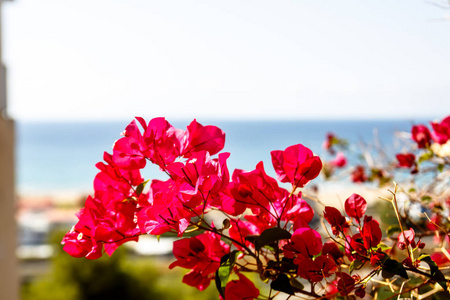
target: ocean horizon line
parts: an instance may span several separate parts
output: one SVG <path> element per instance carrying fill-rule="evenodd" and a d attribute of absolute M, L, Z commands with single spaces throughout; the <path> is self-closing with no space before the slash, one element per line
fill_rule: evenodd
<path fill-rule="evenodd" d="M 439 117 L 424 117 L 400 117 L 396 118 L 392 117 L 381 118 L 383 117 L 361 118 L 331 118 L 327 117 L 319 118 L 250 118 L 247 119 L 243 118 L 213 118 L 209 117 L 205 118 L 200 117 L 194 118 L 176 118 L 164 117 L 170 123 L 186 123 L 188 124 L 194 119 L 201 123 L 212 123 L 216 122 L 223 123 L 242 123 L 246 122 L 251 123 L 282 123 L 321 122 L 331 122 L 329 123 L 338 122 L 409 122 L 416 123 L 420 122 L 427 123 L 435 120 L 439 120 Z M 68 124 L 74 123 L 75 124 L 92 123 L 90 124 L 99 123 L 122 123 L 127 124 L 136 118 L 133 117 L 128 119 L 124 118 L 116 119 L 117 118 L 105 119 L 27 119 L 14 119 L 15 122 L 21 124 L 59 124 L 63 123 Z M 148 117 L 143 116 L 144 120 L 149 121 L 154 118 L 158 118 L 158 116 Z"/>

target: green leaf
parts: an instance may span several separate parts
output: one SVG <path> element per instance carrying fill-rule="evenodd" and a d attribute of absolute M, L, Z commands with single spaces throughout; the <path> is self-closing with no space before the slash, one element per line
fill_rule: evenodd
<path fill-rule="evenodd" d="M 291 237 L 291 233 L 283 229 L 277 227 L 273 228 L 270 228 L 265 230 L 261 235 L 257 236 L 249 236 L 245 239 L 253 243 L 254 243 L 256 250 L 258 251 L 264 246 L 276 241 L 284 239 L 290 239 Z"/>
<path fill-rule="evenodd" d="M 229 277 L 239 254 L 243 253 L 242 252 L 238 250 L 234 250 L 229 254 L 224 255 L 221 259 L 221 264 L 218 270 L 216 271 L 215 278 L 216 287 L 224 300 L 225 298 L 225 288 L 229 280 Z"/>
<path fill-rule="evenodd" d="M 445 277 L 439 269 L 439 268 L 435 262 L 431 259 L 430 255 L 424 253 L 419 256 L 418 260 L 425 262 L 429 265 L 430 269 L 430 274 L 433 278 L 433 279 L 437 281 L 439 285 L 443 288 L 446 293 L 448 294 L 447 283 L 447 281 Z"/>
<path fill-rule="evenodd" d="M 444 164 L 440 164 L 437 166 L 437 170 L 440 172 L 442 172 L 444 169 Z"/>
<path fill-rule="evenodd" d="M 129 202 L 136 201 L 138 200 L 134 197 L 129 197 L 125 199 L 121 202 Z"/>
<path fill-rule="evenodd" d="M 429 151 L 428 151 L 424 153 L 419 157 L 418 162 L 418 164 L 422 164 L 421 163 L 430 159 L 434 156 L 433 152 Z"/>
<path fill-rule="evenodd" d="M 296 291 L 300 291 L 304 290 L 304 285 L 299 281 L 294 278 L 291 278 L 290 281 L 291 286 L 294 290 L 294 292 Z"/>
<path fill-rule="evenodd" d="M 405 269 L 402 264 L 395 260 L 388 258 L 384 263 L 382 267 L 382 277 L 386 279 L 386 278 L 390 278 L 394 276 L 394 275 L 398 275 L 405 279 L 409 278 L 407 273 Z"/>
<path fill-rule="evenodd" d="M 386 299 L 391 298 L 395 295 L 388 286 L 381 286 L 381 287 L 377 289 L 378 299 Z M 398 298 L 394 298 L 392 299 L 396 299 Z"/>
<path fill-rule="evenodd" d="M 382 252 L 383 251 L 384 252 L 393 248 L 391 247 L 381 243 L 376 247 L 371 248 L 375 251 L 377 251 L 378 248 L 380 248 Z"/>
<path fill-rule="evenodd" d="M 147 180 L 138 185 L 136 189 L 136 193 L 139 197 L 141 195 L 146 185 L 150 180 L 150 179 Z"/>
<path fill-rule="evenodd" d="M 400 225 L 392 225 L 388 227 L 386 232 L 388 237 L 395 233 L 400 232 L 401 230 L 399 226 Z"/>
<path fill-rule="evenodd" d="M 364 265 L 364 263 L 357 259 L 355 259 L 355 260 L 351 262 L 349 269 L 350 274 L 352 273 L 354 269 L 358 270 L 360 267 Z"/>
<path fill-rule="evenodd" d="M 410 188 L 408 191 L 408 193 L 411 193 L 416 192 L 416 189 L 414 188 Z"/>
<path fill-rule="evenodd" d="M 295 294 L 291 285 L 289 279 L 287 275 L 282 273 L 275 279 L 277 280 L 272 281 L 270 285 L 272 289 L 286 293 L 290 295 L 294 295 Z"/>
<path fill-rule="evenodd" d="M 432 199 L 433 198 L 427 195 L 425 195 L 421 197 L 421 200 L 425 202 L 430 202 Z"/>

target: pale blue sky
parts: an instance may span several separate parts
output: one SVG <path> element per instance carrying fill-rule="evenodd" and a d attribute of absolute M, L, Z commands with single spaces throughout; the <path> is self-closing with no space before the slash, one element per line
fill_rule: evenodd
<path fill-rule="evenodd" d="M 3 3 L 3 27 L 4 61 L 8 68 L 9 114 L 18 119 L 129 119 L 136 115 L 147 117 L 164 116 L 168 118 L 248 119 L 373 118 L 441 118 L 450 113 L 450 9 L 445 1 L 393 0 L 266 1 L 262 0 L 195 1 L 183 0 L 166 1 L 134 0 L 17 0 Z"/>

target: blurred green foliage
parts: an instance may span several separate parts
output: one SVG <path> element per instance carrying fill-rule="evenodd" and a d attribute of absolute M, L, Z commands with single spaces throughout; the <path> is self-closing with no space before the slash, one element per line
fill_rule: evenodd
<path fill-rule="evenodd" d="M 206 291 L 201 292 L 194 288 L 182 283 L 182 277 L 187 270 L 181 269 L 168 270 L 168 263 L 159 262 L 157 257 L 153 258 L 131 257 L 122 246 L 110 258 L 106 255 L 97 260 L 88 260 L 84 258 L 73 258 L 63 251 L 60 242 L 64 233 L 53 234 L 51 242 L 55 247 L 56 253 L 52 260 L 51 271 L 45 276 L 34 280 L 22 286 L 22 300 L 58 300 L 63 299 L 67 300 L 138 299 L 189 299 L 202 300 L 217 299 L 218 295 L 213 282 Z"/>

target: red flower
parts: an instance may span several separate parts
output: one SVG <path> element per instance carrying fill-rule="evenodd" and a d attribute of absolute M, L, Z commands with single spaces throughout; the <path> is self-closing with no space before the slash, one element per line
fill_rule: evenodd
<path fill-rule="evenodd" d="M 440 252 L 436 252 L 431 255 L 431 259 L 439 266 L 450 263 L 450 260 L 444 253 Z"/>
<path fill-rule="evenodd" d="M 182 282 L 191 286 L 195 287 L 201 291 L 202 291 L 208 287 L 211 281 L 214 277 L 214 273 L 207 274 L 201 271 L 193 269 L 184 275 Z"/>
<path fill-rule="evenodd" d="M 360 183 L 365 182 L 369 179 L 367 177 L 365 174 L 365 170 L 363 166 L 359 165 L 357 165 L 351 174 L 351 180 L 356 183 Z"/>
<path fill-rule="evenodd" d="M 324 212 L 324 217 L 331 226 L 333 234 L 338 235 L 340 231 L 343 231 L 344 229 L 349 227 L 344 216 L 340 213 L 340 211 L 333 207 L 327 206 L 326 205 Z"/>
<path fill-rule="evenodd" d="M 310 228 L 298 228 L 293 234 L 288 244 L 284 246 L 283 250 L 286 257 L 290 258 L 294 258 L 298 257 L 300 258 L 308 257 L 316 255 L 320 253 L 322 249 L 322 244 L 321 235 L 316 231 Z M 299 263 L 299 261 L 294 261 L 294 263 Z"/>
<path fill-rule="evenodd" d="M 397 245 L 399 249 L 404 250 L 409 244 L 413 249 L 417 247 L 416 246 L 420 248 L 424 248 L 425 244 L 420 241 L 416 244 L 415 240 L 415 233 L 412 227 L 411 229 L 403 231 L 403 232 L 399 233 L 398 237 L 398 241 Z"/>
<path fill-rule="evenodd" d="M 301 198 L 301 192 L 297 195 L 291 195 L 288 199 L 288 195 L 286 193 L 284 198 L 280 200 L 279 206 L 285 206 L 284 212 L 282 220 L 287 221 L 293 222 L 295 224 L 300 222 L 304 224 L 307 224 L 311 222 L 314 216 L 314 212 L 310 205 L 306 201 Z M 281 214 L 280 210 L 278 207 L 278 214 Z M 294 225 L 294 230 L 298 228 Z"/>
<path fill-rule="evenodd" d="M 343 262 L 342 259 L 344 255 L 339 249 L 335 242 L 330 241 L 323 244 L 322 255 L 325 255 L 331 257 L 335 261 L 337 265 L 341 264 Z"/>
<path fill-rule="evenodd" d="M 333 146 L 335 143 L 336 138 L 334 134 L 332 133 L 327 133 L 326 138 L 326 139 L 323 143 L 322 147 L 330 153 L 333 154 L 335 153 L 333 147 Z"/>
<path fill-rule="evenodd" d="M 365 199 L 359 195 L 358 194 L 354 194 L 348 198 L 345 202 L 345 210 L 348 216 L 355 218 L 358 222 L 361 217 L 365 214 L 367 207 L 367 203 Z"/>
<path fill-rule="evenodd" d="M 171 269 L 177 266 L 185 268 L 192 269 L 191 273 L 186 274 L 183 282 L 201 289 L 199 290 L 206 288 L 213 277 L 212 275 L 220 266 L 220 261 L 223 256 L 229 252 L 229 246 L 224 242 L 220 240 L 220 236 L 210 232 L 207 232 L 191 238 L 186 238 L 175 241 L 173 245 L 173 254 L 177 260 L 168 267 Z"/>
<path fill-rule="evenodd" d="M 347 160 L 345 156 L 342 152 L 338 152 L 336 155 L 336 157 L 330 162 L 332 166 L 339 168 L 340 168 L 344 167 L 347 163 Z"/>
<path fill-rule="evenodd" d="M 101 257 L 103 248 L 109 256 L 122 244 L 128 241 L 137 241 L 140 231 L 134 221 L 134 216 L 137 211 L 135 203 L 127 202 L 116 203 L 113 208 L 105 208 L 101 200 L 89 196 L 86 200 L 85 207 L 77 214 L 79 221 L 69 233 L 64 238 L 62 242 L 65 245 L 64 250 L 74 257 L 81 257 L 85 256 L 89 259 L 95 259 Z"/>
<path fill-rule="evenodd" d="M 341 295 L 343 296 L 347 295 L 353 290 L 355 286 L 355 282 L 354 278 L 346 273 L 339 273 L 340 277 L 337 282 L 337 287 Z"/>
<path fill-rule="evenodd" d="M 194 119 L 187 128 L 186 136 L 184 138 L 182 145 L 181 155 L 185 157 L 190 157 L 194 152 L 198 152 L 204 150 L 208 151 L 210 155 L 214 155 L 223 149 L 225 142 L 225 133 L 219 128 L 215 126 L 204 126 L 199 123 Z"/>
<path fill-rule="evenodd" d="M 318 156 L 314 156 L 311 150 L 300 144 L 287 147 L 284 151 L 276 150 L 271 152 L 272 162 L 278 178 L 281 182 L 289 182 L 296 187 L 302 187 L 310 181 L 318 176 L 322 168 L 322 162 Z"/>
<path fill-rule="evenodd" d="M 84 235 L 75 231 L 69 231 L 64 237 L 61 243 L 64 245 L 63 250 L 67 252 L 70 255 L 77 258 L 84 257 L 88 259 L 96 259 L 102 256 L 102 250 L 103 248 L 100 242 L 93 242 L 91 238 Z"/>
<path fill-rule="evenodd" d="M 366 293 L 365 288 L 364 286 L 362 286 L 358 287 L 355 291 L 355 295 L 361 298 L 365 298 L 364 297 Z"/>
<path fill-rule="evenodd" d="M 439 123 L 431 123 L 432 126 L 434 131 L 431 134 L 432 139 L 436 142 L 440 144 L 445 144 L 450 138 L 450 115 L 443 120 Z"/>
<path fill-rule="evenodd" d="M 245 239 L 247 236 L 258 235 L 266 229 L 271 227 L 266 223 L 263 224 L 259 223 L 255 225 L 254 222 L 245 221 L 239 220 L 231 220 L 231 226 L 229 230 L 229 236 L 235 240 L 251 248 L 253 247 L 253 243 Z M 240 250 L 244 250 L 244 248 L 238 244 L 234 243 L 235 247 Z"/>
<path fill-rule="evenodd" d="M 233 216 L 237 216 L 243 213 L 246 209 L 246 204 L 236 200 L 231 194 L 230 185 L 226 188 L 227 189 L 222 190 L 213 200 L 211 204 L 212 206 L 217 208 L 228 214 L 232 215 Z"/>
<path fill-rule="evenodd" d="M 378 248 L 377 251 L 371 253 L 370 263 L 374 266 L 377 265 L 379 265 L 384 258 L 387 254 L 383 252 L 382 252 L 381 248 Z"/>
<path fill-rule="evenodd" d="M 416 164 L 415 161 L 415 155 L 411 153 L 408 153 L 404 154 L 397 154 L 396 157 L 398 161 L 399 162 L 398 167 L 406 168 L 410 168 Z"/>
<path fill-rule="evenodd" d="M 150 121 L 148 126 L 142 118 L 135 118 L 139 121 L 145 132 L 141 134 L 135 121 L 131 122 L 124 131 L 124 137 L 116 142 L 114 146 L 113 153 L 114 162 L 120 167 L 124 169 L 139 169 L 144 167 L 146 163 L 146 159 L 150 159 L 154 163 L 159 165 L 163 170 L 168 163 L 172 163 L 180 154 L 181 141 L 183 141 L 185 135 L 184 131 L 176 129 L 163 118 L 155 118 Z"/>
<path fill-rule="evenodd" d="M 364 241 L 361 234 L 359 232 L 358 234 L 354 234 L 352 237 L 348 236 L 346 237 L 347 241 L 345 245 L 345 251 L 348 258 L 352 261 L 356 259 L 358 259 L 362 261 L 365 261 L 367 256 L 367 249 L 364 244 Z"/>
<path fill-rule="evenodd" d="M 203 150 L 202 151 L 193 153 L 185 162 L 178 162 L 172 163 L 167 166 L 166 170 L 176 182 L 180 192 L 183 196 L 183 200 L 184 204 L 195 211 L 199 214 L 204 213 L 204 209 L 209 208 L 212 201 L 229 183 L 229 173 L 226 163 L 229 153 L 220 153 L 217 159 L 212 159 L 207 151 Z"/>
<path fill-rule="evenodd" d="M 412 127 L 412 138 L 417 144 L 419 149 L 420 148 L 425 148 L 430 144 L 431 140 L 431 135 L 429 129 L 424 125 L 416 125 Z"/>
<path fill-rule="evenodd" d="M 332 274 L 330 272 L 335 269 L 335 264 L 332 259 L 331 259 L 326 256 L 322 255 L 317 257 L 313 260 L 310 258 L 304 258 L 299 261 L 298 275 L 312 282 L 318 282 L 325 278 L 323 277 L 328 277 Z"/>
<path fill-rule="evenodd" d="M 126 199 L 135 196 L 137 196 L 132 186 L 137 186 L 144 181 L 143 180 L 139 170 L 125 170 L 120 168 L 115 164 L 111 155 L 105 152 L 104 155 L 104 160 L 107 164 L 100 162 L 95 165 L 100 171 L 95 177 L 94 182 L 95 198 L 100 199 L 106 209 L 114 209 L 115 205 L 122 202 Z"/>
<path fill-rule="evenodd" d="M 157 235 L 174 230 L 181 236 L 189 224 L 191 217 L 191 213 L 184 207 L 182 200 L 182 196 L 179 191 L 179 188 L 173 180 L 170 179 L 164 182 L 157 180 L 153 180 L 150 189 L 152 197 L 150 203 L 141 203 L 143 206 L 139 213 L 138 218 L 139 227 L 143 233 Z"/>
<path fill-rule="evenodd" d="M 249 300 L 254 299 L 258 297 L 260 293 L 258 289 L 254 285 L 252 281 L 251 281 L 245 276 L 243 274 L 237 273 L 239 280 L 232 280 L 226 285 L 225 292 L 225 300 Z"/>
<path fill-rule="evenodd" d="M 278 186 L 278 182 L 273 178 L 267 175 L 264 169 L 263 162 L 259 162 L 257 165 L 255 170 L 248 172 L 237 169 L 233 172 L 232 179 L 230 186 L 231 195 L 238 201 L 246 204 L 249 208 L 254 209 L 264 208 L 267 210 L 271 209 L 271 203 L 282 197 L 284 195 L 283 190 Z"/>
<path fill-rule="evenodd" d="M 365 248 L 368 249 L 375 247 L 377 247 L 381 240 L 382 236 L 382 232 L 381 230 L 378 222 L 370 217 L 365 216 L 364 220 L 364 224 L 362 228 L 361 234 L 363 239 Z"/>

